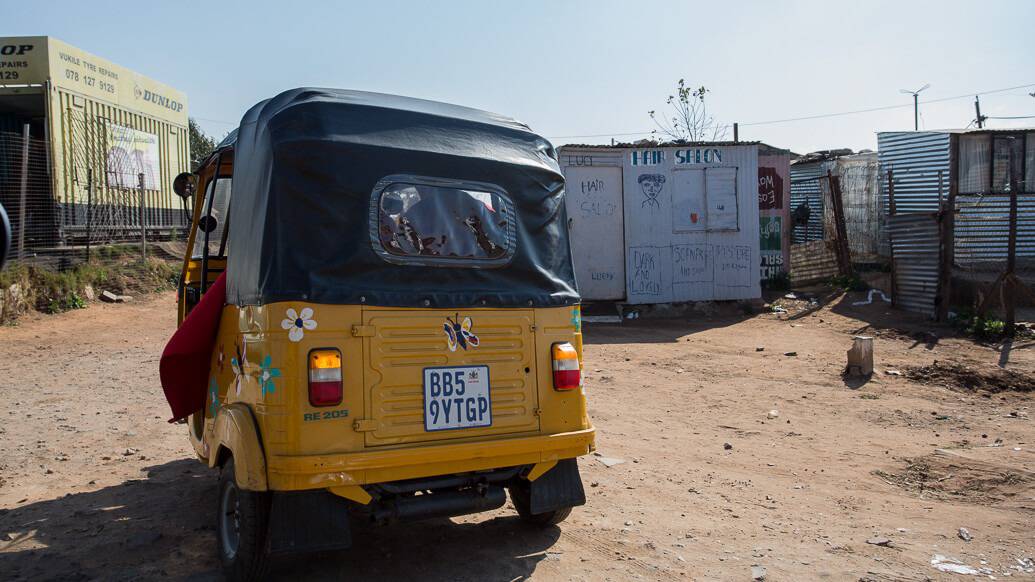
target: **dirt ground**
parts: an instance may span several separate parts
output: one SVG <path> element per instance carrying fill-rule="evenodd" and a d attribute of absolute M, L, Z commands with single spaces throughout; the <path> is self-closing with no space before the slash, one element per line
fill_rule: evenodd
<path fill-rule="evenodd" d="M 489 514 L 381 528 L 355 524 L 353 550 L 278 564 L 278 579 L 485 580 L 749 580 L 764 568 L 767 580 L 912 580 L 972 578 L 941 572 L 931 562 L 939 554 L 988 578 L 1033 579 L 1035 545 L 1035 341 L 1018 341 L 1004 349 L 980 345 L 879 304 L 854 308 L 855 294 L 816 307 L 800 302 L 786 314 L 707 314 L 586 325 L 587 390 L 600 453 L 580 461 L 589 502 L 558 528 L 535 530 L 522 526 L 510 505 Z M 175 324 L 174 295 L 167 293 L 120 305 L 100 305 L 56 316 L 35 316 L 0 330 L 0 579 L 219 579 L 214 536 L 216 476 L 193 459 L 184 425 L 171 425 L 158 381 L 158 357 Z M 875 336 L 876 374 L 867 382 L 842 379 L 846 350 L 857 332 Z"/>

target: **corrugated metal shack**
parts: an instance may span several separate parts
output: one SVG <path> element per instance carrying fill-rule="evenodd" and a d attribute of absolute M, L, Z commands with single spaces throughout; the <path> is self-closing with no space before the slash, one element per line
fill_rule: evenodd
<path fill-rule="evenodd" d="M 791 277 L 794 284 L 806 284 L 828 279 L 838 273 L 836 257 L 829 243 L 835 234 L 834 218 L 827 175 L 835 177 L 839 182 L 845 217 L 845 228 L 853 263 L 880 263 L 887 252 L 882 252 L 883 216 L 878 155 L 874 152 L 853 153 L 850 149 L 837 149 L 810 153 L 793 161 L 790 167 L 791 179 L 791 196 L 790 209 L 793 223 L 791 258 Z"/>
<path fill-rule="evenodd" d="M 635 304 L 760 298 L 759 187 L 759 143 L 740 142 L 703 142 L 699 143 L 604 146 L 567 145 L 559 148 L 560 164 L 566 178 L 566 200 L 576 278 L 584 300 L 612 300 Z"/>
<path fill-rule="evenodd" d="M 189 169 L 189 147 L 186 97 L 182 92 L 51 37 L 0 37 L 0 154 L 0 195 L 17 232 L 22 229 L 24 245 L 34 247 L 55 246 L 84 241 L 91 229 L 95 240 L 112 241 L 139 236 L 141 221 L 151 234 L 168 233 L 186 226 L 181 201 L 171 190 L 174 176 Z M 27 187 L 18 183 L 24 157 L 28 157 L 29 176 Z M 139 182 L 139 175 L 144 174 L 143 197 Z"/>
<path fill-rule="evenodd" d="M 1030 285 L 1035 281 L 1035 129 L 983 129 L 877 133 L 884 204 L 889 213 L 889 232 L 893 253 L 898 302 L 909 309 L 929 313 L 946 313 L 950 305 L 971 302 L 983 284 L 991 283 L 1006 268 L 1010 230 L 1011 183 L 1015 185 L 1017 206 L 1015 268 L 1016 275 Z M 952 242 L 934 248 L 926 238 L 933 234 Z M 920 255 L 925 257 L 919 266 L 915 259 Z"/>

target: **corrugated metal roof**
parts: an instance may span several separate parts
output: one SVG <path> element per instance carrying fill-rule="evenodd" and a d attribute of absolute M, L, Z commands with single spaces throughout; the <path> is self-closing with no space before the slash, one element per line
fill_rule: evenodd
<path fill-rule="evenodd" d="M 961 134 L 979 134 L 983 133 L 994 134 L 1000 134 L 1024 132 L 1035 131 L 1035 127 L 1021 127 L 1019 128 L 1000 128 L 992 129 L 988 128 L 934 129 L 919 131 L 878 132 L 878 139 L 883 135 L 921 134 L 926 133 Z"/>

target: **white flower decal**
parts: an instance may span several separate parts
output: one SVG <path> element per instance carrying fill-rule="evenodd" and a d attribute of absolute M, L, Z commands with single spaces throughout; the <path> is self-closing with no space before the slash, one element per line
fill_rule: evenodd
<path fill-rule="evenodd" d="M 289 330 L 288 337 L 293 342 L 298 342 L 303 338 L 305 330 L 314 330 L 317 326 L 317 322 L 312 319 L 314 313 L 311 308 L 307 307 L 301 310 L 301 313 L 297 313 L 294 308 L 288 308 L 286 312 L 286 318 L 282 320 L 282 329 Z"/>

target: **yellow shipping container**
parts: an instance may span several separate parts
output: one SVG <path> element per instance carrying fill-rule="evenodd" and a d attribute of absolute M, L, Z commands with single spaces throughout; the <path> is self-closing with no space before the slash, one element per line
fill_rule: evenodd
<path fill-rule="evenodd" d="M 29 160 L 33 167 L 46 168 L 46 179 L 30 180 L 26 230 L 54 229 L 53 242 L 60 245 L 84 239 L 88 227 L 109 241 L 139 236 L 140 206 L 144 207 L 144 225 L 157 236 L 186 226 L 181 201 L 172 191 L 173 178 L 190 167 L 186 94 L 53 38 L 45 37 L 0 37 L 0 135 L 21 137 L 27 124 L 32 144 L 40 143 L 43 160 Z M 15 216 L 20 212 L 21 200 L 12 200 L 11 188 L 7 188 L 2 201 Z M 10 153 L 0 159 L 7 167 L 19 157 Z M 140 174 L 144 182 L 142 202 L 139 188 Z M 8 167 L 8 176 L 19 171 Z"/>

